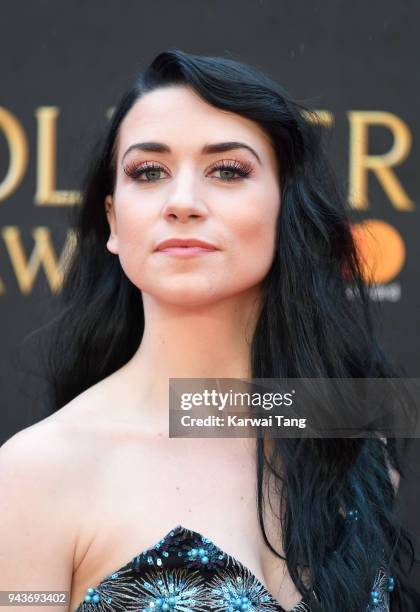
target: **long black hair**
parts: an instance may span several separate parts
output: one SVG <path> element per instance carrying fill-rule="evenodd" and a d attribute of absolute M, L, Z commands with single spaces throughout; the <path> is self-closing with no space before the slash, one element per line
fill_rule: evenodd
<path fill-rule="evenodd" d="M 72 224 L 75 239 L 61 291 L 62 310 L 54 322 L 48 365 L 52 413 L 124 365 L 134 354 L 142 340 L 144 321 L 141 292 L 125 275 L 118 259 L 106 249 L 109 231 L 104 209 L 105 196 L 114 192 L 116 143 L 121 122 L 135 102 L 145 93 L 163 86 L 181 84 L 192 87 L 207 103 L 253 120 L 267 132 L 276 153 L 281 194 L 281 205 L 276 228 L 276 246 L 272 265 L 264 282 L 262 306 L 251 345 L 252 378 L 396 377 L 401 374 L 382 350 L 375 333 L 367 280 L 363 278 L 344 196 L 330 164 L 323 141 L 324 130 L 315 113 L 298 101 L 262 71 L 229 58 L 197 56 L 173 48 L 160 52 L 119 101 L 102 138 L 95 148 Z M 274 451 L 268 458 L 262 437 L 258 439 L 256 460 L 258 517 L 265 541 L 276 555 L 283 558 L 268 541 L 264 525 L 265 474 L 271 475 L 280 486 L 279 525 L 289 573 L 302 594 L 309 596 L 312 591 L 302 580 L 301 567 L 307 567 L 321 609 L 330 612 L 366 611 L 376 570 L 385 557 L 387 574 L 394 576 L 394 590 L 390 593 L 391 609 L 405 611 L 419 609 L 420 596 L 406 581 L 415 556 L 410 536 L 398 520 L 395 507 L 396 497 L 388 469 L 390 464 L 404 477 L 396 439 L 359 438 L 355 439 L 275 438 Z M 346 521 L 338 509 L 353 507 L 359 512 L 357 521 Z M 350 300 L 346 291 L 350 281 L 357 290 L 358 300 Z"/>

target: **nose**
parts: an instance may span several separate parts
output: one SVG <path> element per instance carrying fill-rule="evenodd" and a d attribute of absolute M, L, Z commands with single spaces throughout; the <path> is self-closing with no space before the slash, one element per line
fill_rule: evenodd
<path fill-rule="evenodd" d="M 191 218 L 202 218 L 207 216 L 207 208 L 204 203 L 200 198 L 192 173 L 187 173 L 186 171 L 178 175 L 177 179 L 172 182 L 171 189 L 167 196 L 162 213 L 165 218 L 170 221 L 176 219 L 181 222 L 185 223 Z"/>

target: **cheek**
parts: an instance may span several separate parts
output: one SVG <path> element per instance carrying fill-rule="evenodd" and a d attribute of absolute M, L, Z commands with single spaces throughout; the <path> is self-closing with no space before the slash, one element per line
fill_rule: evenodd
<path fill-rule="evenodd" d="M 151 248 L 150 241 L 150 235 L 151 219 L 147 219 L 147 215 L 141 214 L 132 210 L 131 214 L 127 207 L 125 215 L 121 215 L 117 220 L 118 226 L 118 255 L 121 266 L 129 279 L 138 286 L 139 279 L 141 278 L 148 252 Z"/>
<path fill-rule="evenodd" d="M 274 256 L 276 232 L 276 222 L 279 210 L 278 202 L 275 206 L 271 200 L 266 203 L 261 201 L 256 207 L 254 201 L 252 206 L 242 208 L 241 214 L 230 219 L 230 223 L 226 222 L 226 227 L 230 227 L 230 236 L 232 241 L 230 249 L 232 272 L 239 273 L 244 277 L 254 277 L 256 282 L 262 279 L 269 270 Z"/>

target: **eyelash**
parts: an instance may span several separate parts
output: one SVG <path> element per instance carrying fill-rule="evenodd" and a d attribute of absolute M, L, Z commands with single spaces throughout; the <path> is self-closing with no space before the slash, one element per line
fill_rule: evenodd
<path fill-rule="evenodd" d="M 224 160 L 216 164 L 211 168 L 210 172 L 217 170 L 227 170 L 236 172 L 239 176 L 235 178 L 223 179 L 218 179 L 224 182 L 230 182 L 246 178 L 249 176 L 252 170 L 252 164 L 248 162 L 244 163 L 230 160 Z M 125 174 L 131 178 L 147 183 L 158 182 L 154 180 L 139 180 L 139 177 L 150 170 L 165 170 L 162 166 L 154 162 L 146 162 L 139 166 L 136 162 L 124 168 Z"/>

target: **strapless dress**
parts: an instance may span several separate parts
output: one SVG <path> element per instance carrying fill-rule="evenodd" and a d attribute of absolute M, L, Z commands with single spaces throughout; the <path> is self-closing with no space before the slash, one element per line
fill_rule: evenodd
<path fill-rule="evenodd" d="M 267 589 L 245 565 L 223 550 L 208 538 L 197 532 L 178 524 L 152 547 L 141 552 L 123 566 L 104 578 L 97 586 L 88 588 L 84 599 L 74 612 L 114 612 L 119 611 L 146 612 L 209 612 L 235 612 L 239 611 L 256 612 L 287 612 L 274 598 Z M 389 612 L 389 594 L 386 588 L 387 576 L 381 568 L 377 573 L 373 589 L 377 593 L 374 607 L 368 606 L 365 611 Z M 316 593 L 313 589 L 289 612 L 320 612 L 321 608 Z"/>

